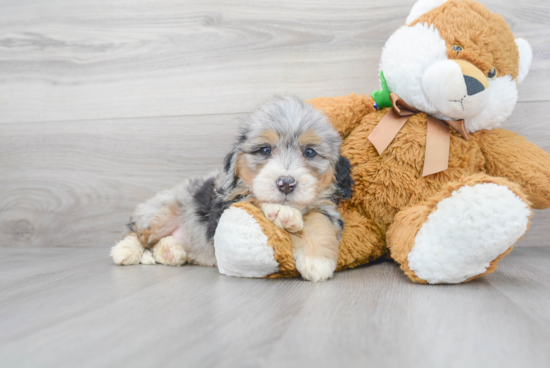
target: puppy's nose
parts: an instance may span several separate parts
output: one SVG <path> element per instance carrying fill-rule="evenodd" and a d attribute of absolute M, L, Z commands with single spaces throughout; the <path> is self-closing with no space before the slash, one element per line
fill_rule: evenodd
<path fill-rule="evenodd" d="M 284 193 L 284 194 L 288 194 L 292 192 L 295 188 L 297 184 L 296 180 L 292 177 L 287 176 L 285 177 L 280 177 L 277 181 L 277 185 L 280 191 Z"/>

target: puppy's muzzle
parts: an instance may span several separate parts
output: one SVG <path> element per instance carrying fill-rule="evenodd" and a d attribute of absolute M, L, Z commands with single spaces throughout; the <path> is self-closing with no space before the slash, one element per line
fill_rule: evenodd
<path fill-rule="evenodd" d="M 297 184 L 296 180 L 292 177 L 286 176 L 287 177 L 282 177 L 278 178 L 277 183 L 277 185 L 279 189 L 282 193 L 287 194 L 291 193 L 295 188 Z"/>

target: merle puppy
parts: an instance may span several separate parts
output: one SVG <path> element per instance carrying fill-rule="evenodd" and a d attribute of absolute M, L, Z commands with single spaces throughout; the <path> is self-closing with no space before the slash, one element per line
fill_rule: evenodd
<path fill-rule="evenodd" d="M 338 207 L 340 199 L 350 199 L 352 182 L 348 160 L 340 155 L 341 139 L 324 114 L 295 97 L 277 97 L 256 110 L 242 124 L 233 150 L 226 156 L 223 171 L 216 171 L 204 177 L 192 178 L 169 190 L 163 191 L 137 207 L 129 225 L 131 233 L 112 248 L 111 255 L 116 264 L 124 265 L 157 263 L 176 266 L 190 263 L 213 267 L 216 263 L 213 240 L 218 221 L 224 210 L 237 201 L 248 201 L 259 207 L 270 220 L 291 233 L 297 269 L 306 280 L 317 281 L 330 278 L 335 270 L 338 254 L 338 245 L 343 226 Z"/>

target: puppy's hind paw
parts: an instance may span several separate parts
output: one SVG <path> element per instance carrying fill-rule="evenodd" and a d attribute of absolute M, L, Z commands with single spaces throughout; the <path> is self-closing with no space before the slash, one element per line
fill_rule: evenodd
<path fill-rule="evenodd" d="M 187 255 L 183 246 L 177 239 L 172 236 L 168 236 L 163 238 L 154 246 L 152 254 L 155 261 L 162 264 L 166 265 L 175 266 L 180 266 L 186 263 L 187 259 Z"/>
<path fill-rule="evenodd" d="M 321 257 L 314 257 L 298 256 L 296 259 L 296 267 L 299 272 L 304 279 L 314 282 L 327 280 L 332 277 L 337 265 L 335 260 L 327 258 Z"/>
<path fill-rule="evenodd" d="M 142 255 L 140 263 L 146 265 L 152 265 L 156 264 L 155 260 L 150 250 L 145 250 Z"/>
<path fill-rule="evenodd" d="M 139 241 L 135 236 L 127 236 L 115 245 L 111 250 L 110 254 L 115 264 L 120 265 L 132 265 L 139 264 L 142 258 L 144 252 L 144 248 Z"/>

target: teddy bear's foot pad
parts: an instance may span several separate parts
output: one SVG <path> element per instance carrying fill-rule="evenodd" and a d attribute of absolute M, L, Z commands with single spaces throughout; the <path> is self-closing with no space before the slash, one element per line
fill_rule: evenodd
<path fill-rule="evenodd" d="M 274 250 L 268 243 L 268 238 L 264 233 L 260 225 L 253 216 L 243 209 L 235 207 L 232 207 L 224 212 L 217 227 L 214 239 L 217 263 L 220 273 L 230 276 L 243 277 L 263 277 L 279 271 L 279 265 L 274 256 Z"/>
<path fill-rule="evenodd" d="M 435 211 L 431 213 L 416 235 L 414 245 L 407 257 L 410 269 L 420 278 L 431 284 L 444 283 L 459 283 L 486 272 L 491 262 L 504 253 L 526 232 L 529 222 L 530 210 L 527 204 L 507 187 L 491 183 L 483 183 L 472 186 L 463 186 L 448 197 L 439 202 Z"/>

